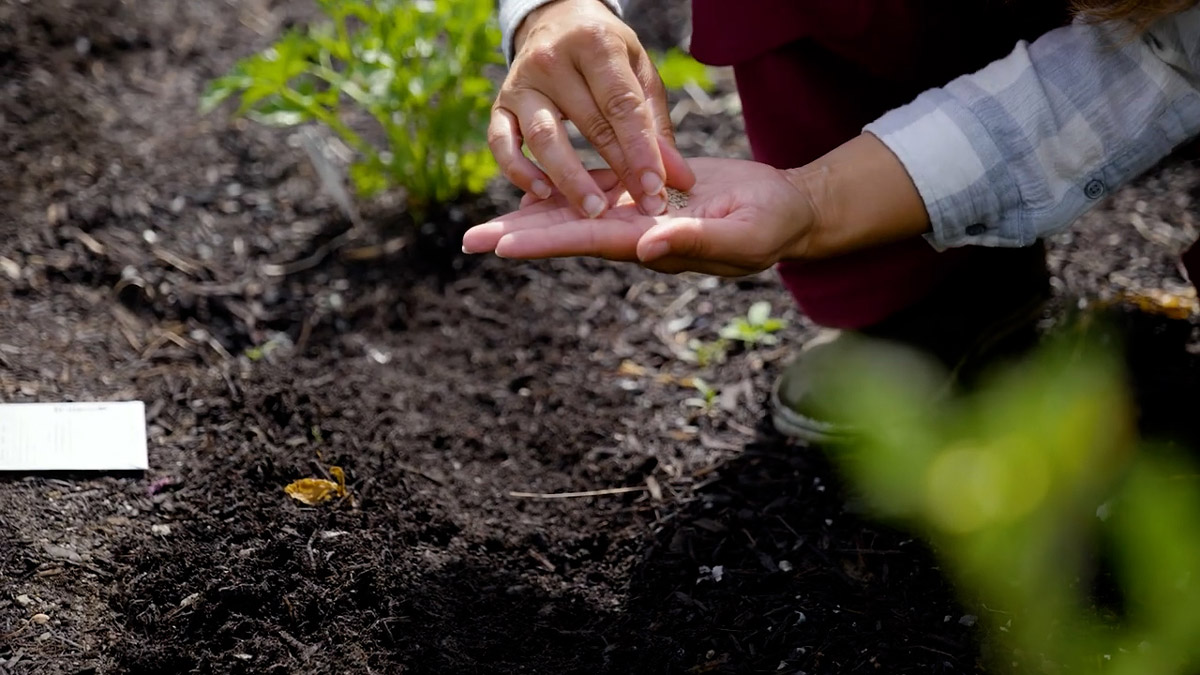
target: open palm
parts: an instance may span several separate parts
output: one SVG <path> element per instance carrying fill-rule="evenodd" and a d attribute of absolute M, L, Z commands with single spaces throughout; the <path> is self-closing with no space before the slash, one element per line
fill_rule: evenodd
<path fill-rule="evenodd" d="M 653 217 L 642 214 L 611 171 L 592 171 L 593 177 L 608 196 L 611 207 L 601 219 L 583 219 L 559 193 L 544 201 L 525 201 L 520 209 L 468 230 L 463 239 L 464 252 L 477 253 L 493 252 L 500 257 L 526 259 L 578 256 L 598 257 L 616 261 L 635 261 L 651 269 L 672 273 L 692 271 L 725 276 L 740 276 L 758 272 L 802 251 L 814 218 L 807 194 L 790 182 L 784 172 L 764 164 L 744 160 L 701 158 L 688 161 L 698 179 L 684 207 L 670 207 L 665 215 Z"/>

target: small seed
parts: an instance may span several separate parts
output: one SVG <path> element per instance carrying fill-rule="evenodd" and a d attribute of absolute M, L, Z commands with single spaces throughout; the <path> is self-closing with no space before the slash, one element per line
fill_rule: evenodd
<path fill-rule="evenodd" d="M 689 202 L 689 193 L 681 191 L 667 186 L 666 191 L 669 205 L 676 208 L 683 208 L 687 206 Z"/>
<path fill-rule="evenodd" d="M 30 621 L 35 624 L 42 625 L 47 623 L 51 619 L 48 615 L 43 613 L 39 613 L 34 615 L 30 619 Z"/>

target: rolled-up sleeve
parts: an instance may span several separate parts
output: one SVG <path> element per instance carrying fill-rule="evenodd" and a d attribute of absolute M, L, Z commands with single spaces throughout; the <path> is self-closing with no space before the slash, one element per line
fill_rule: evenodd
<path fill-rule="evenodd" d="M 499 0 L 499 21 L 502 34 L 502 50 L 508 63 L 511 64 L 514 55 L 512 42 L 514 34 L 526 16 L 531 12 L 553 0 Z M 624 0 L 597 0 L 605 3 L 617 16 L 622 16 L 622 7 Z"/>
<path fill-rule="evenodd" d="M 1009 56 L 942 88 L 925 92 L 912 103 L 890 112 L 864 129 L 880 138 L 904 164 L 925 203 L 933 227 L 929 239 L 938 249 L 964 245 L 1023 246 L 1066 227 L 1113 190 L 1150 169 L 1176 147 L 1200 133 L 1200 7 L 1176 14 L 1135 37 L 1123 26 L 1077 23 L 1050 32 L 1031 44 L 1022 42 Z"/>

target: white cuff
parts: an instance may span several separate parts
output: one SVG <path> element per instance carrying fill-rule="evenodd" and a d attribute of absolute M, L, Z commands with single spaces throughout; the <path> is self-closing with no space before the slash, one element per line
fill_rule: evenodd
<path fill-rule="evenodd" d="M 523 21 L 529 13 L 548 3 L 553 0 L 500 0 L 499 15 L 499 22 L 502 33 L 502 50 L 507 62 L 510 66 L 514 56 L 512 42 L 515 34 Z M 614 12 L 618 17 L 622 16 L 622 8 L 620 0 L 600 0 Z"/>

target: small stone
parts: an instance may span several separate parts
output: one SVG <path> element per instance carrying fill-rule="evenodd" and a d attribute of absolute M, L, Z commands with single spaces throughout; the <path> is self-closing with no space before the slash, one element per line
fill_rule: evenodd
<path fill-rule="evenodd" d="M 27 595 L 23 594 L 16 597 L 16 602 L 23 607 L 28 607 L 33 604 L 33 600 Z"/>
<path fill-rule="evenodd" d="M 83 558 L 77 553 L 67 548 L 47 543 L 43 545 L 43 550 L 50 556 L 54 558 L 67 560 L 71 562 L 81 562 Z"/>
<path fill-rule="evenodd" d="M 50 618 L 49 616 L 43 613 L 39 613 L 33 615 L 30 619 L 31 622 L 38 625 L 43 625 L 49 622 Z"/>
<path fill-rule="evenodd" d="M 160 536 L 167 536 L 171 534 L 171 529 L 169 525 L 165 524 L 153 524 L 151 527 L 151 531 L 153 535 Z"/>
<path fill-rule="evenodd" d="M 13 281 L 19 281 L 22 275 L 22 270 L 20 265 L 14 261 L 6 257 L 0 256 L 0 271 L 2 271 Z"/>
<path fill-rule="evenodd" d="M 970 627 L 975 625 L 978 619 L 977 617 L 973 615 L 968 614 L 963 616 L 959 619 L 959 623 L 964 626 Z"/>
<path fill-rule="evenodd" d="M 39 635 L 36 639 L 36 641 L 41 642 L 45 642 L 51 638 L 51 633 L 48 631 Z"/>

